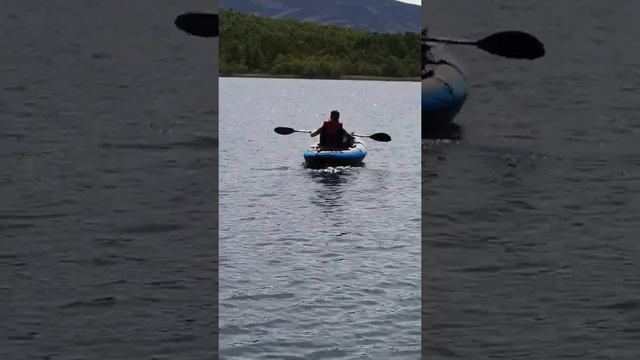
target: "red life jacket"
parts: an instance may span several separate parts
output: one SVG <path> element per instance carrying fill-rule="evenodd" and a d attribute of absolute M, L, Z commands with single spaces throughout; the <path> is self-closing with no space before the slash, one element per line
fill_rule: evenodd
<path fill-rule="evenodd" d="M 333 121 L 330 119 L 324 121 L 320 134 L 320 145 L 337 145 L 341 143 L 341 138 L 343 134 L 343 125 L 338 121 Z"/>

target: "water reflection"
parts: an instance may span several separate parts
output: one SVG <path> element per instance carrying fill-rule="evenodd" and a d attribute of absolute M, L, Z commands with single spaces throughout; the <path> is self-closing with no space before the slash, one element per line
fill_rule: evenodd
<path fill-rule="evenodd" d="M 312 203 L 323 208 L 328 212 L 333 211 L 335 207 L 341 207 L 344 202 L 344 195 L 346 191 L 346 186 L 350 183 L 358 169 L 350 167 L 329 167 L 322 169 L 316 169 L 308 170 L 308 173 L 315 182 L 321 185 L 314 188 L 316 197 L 315 195 L 311 200 Z"/>
<path fill-rule="evenodd" d="M 423 127 L 422 132 L 422 139 L 441 140 L 461 140 L 463 137 L 463 130 L 462 126 L 452 122 L 439 126 Z"/>

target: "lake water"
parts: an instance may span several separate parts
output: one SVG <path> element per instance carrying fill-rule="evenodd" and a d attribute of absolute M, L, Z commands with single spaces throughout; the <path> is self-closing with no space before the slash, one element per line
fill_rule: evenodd
<path fill-rule="evenodd" d="M 423 8 L 432 35 L 478 39 L 499 30 L 518 29 L 535 34 L 546 44 L 547 57 L 533 62 L 502 59 L 468 47 L 449 47 L 466 68 L 470 80 L 471 96 L 456 121 L 463 129 L 463 138 L 460 142 L 423 141 L 422 200 L 423 298 L 423 359 L 569 359 L 637 359 L 640 355 L 640 244 L 638 240 L 640 217 L 640 49 L 636 37 L 639 29 L 636 16 L 640 10 L 639 2 L 575 1 L 457 1 L 431 0 Z"/>
<path fill-rule="evenodd" d="M 547 45 L 548 56 L 537 62 L 503 60 L 470 48 L 450 47 L 469 73 L 472 94 L 457 120 L 464 130 L 461 142 L 422 142 L 422 199 L 419 195 L 418 87 L 408 83 L 222 79 L 224 105 L 235 90 L 235 108 L 221 107 L 222 145 L 220 205 L 234 211 L 221 214 L 221 340 L 227 358 L 368 358 L 417 358 L 419 292 L 422 288 L 424 359 L 560 359 L 637 359 L 640 352 L 639 246 L 637 241 L 640 179 L 639 137 L 640 49 L 637 41 L 639 4 L 633 1 L 612 3 L 603 0 L 490 2 L 431 0 L 424 8 L 433 35 L 478 38 L 501 29 L 522 29 L 538 35 Z M 8 0 L 0 17 L 2 60 L 0 64 L 0 164 L 3 170 L 0 188 L 0 311 L 7 334 L 0 346 L 1 359 L 211 359 L 215 355 L 217 230 L 217 42 L 188 36 L 173 27 L 173 17 L 185 11 L 214 9 L 212 1 L 64 2 Z M 334 107 L 341 110 L 347 127 L 360 133 L 387 132 L 394 138 L 390 143 L 367 142 L 370 151 L 364 167 L 333 174 L 303 169 L 301 152 L 312 140 L 305 134 L 281 136 L 272 132 L 273 126 L 316 127 Z M 422 214 L 423 259 L 418 261 L 417 225 Z"/>
<path fill-rule="evenodd" d="M 16 360 L 49 359 L 210 359 L 215 356 L 216 312 L 216 274 L 217 117 L 217 42 L 188 36 L 174 28 L 173 18 L 188 9 L 211 10 L 211 1 L 175 1 L 97 2 L 67 1 L 63 4 L 37 0 L 4 1 L 0 21 L 2 57 L 0 70 L 0 304 L 3 331 L 0 346 L 0 358 Z"/>
<path fill-rule="evenodd" d="M 419 358 L 420 350 L 420 103 L 419 84 L 415 82 L 391 82 L 221 78 L 220 85 L 220 347 L 224 359 L 396 359 Z M 320 126 L 333 109 L 339 109 L 345 128 L 359 134 L 388 133 L 393 141 L 385 143 L 364 139 L 369 148 L 364 167 L 322 170 L 303 168 L 302 151 L 315 140 L 302 132 L 284 136 L 272 132 L 278 126 L 308 129 Z"/>

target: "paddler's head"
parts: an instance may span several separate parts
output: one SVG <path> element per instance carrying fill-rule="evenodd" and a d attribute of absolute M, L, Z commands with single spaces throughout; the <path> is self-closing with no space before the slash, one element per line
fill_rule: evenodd
<path fill-rule="evenodd" d="M 332 111 L 331 110 L 330 119 L 333 121 L 338 121 L 340 116 L 339 112 L 336 110 Z"/>

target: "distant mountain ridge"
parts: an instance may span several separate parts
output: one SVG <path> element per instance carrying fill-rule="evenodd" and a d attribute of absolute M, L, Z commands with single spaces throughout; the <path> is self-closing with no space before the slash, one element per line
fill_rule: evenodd
<path fill-rule="evenodd" d="M 422 19 L 420 6 L 392 0 L 220 0 L 219 4 L 221 8 L 239 12 L 278 19 L 291 19 L 312 22 L 327 25 L 333 25 L 361 30 L 384 33 L 420 32 Z"/>

